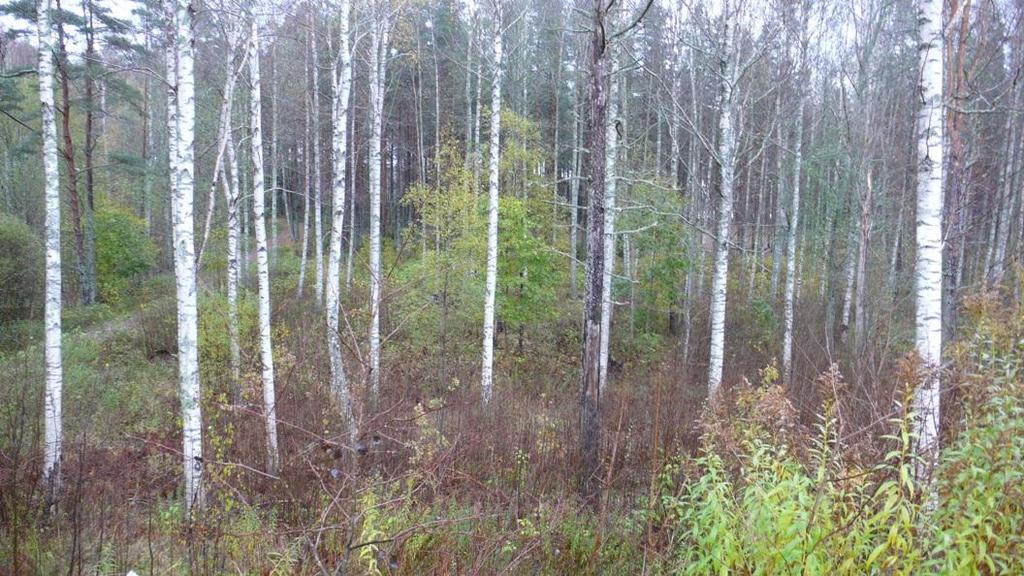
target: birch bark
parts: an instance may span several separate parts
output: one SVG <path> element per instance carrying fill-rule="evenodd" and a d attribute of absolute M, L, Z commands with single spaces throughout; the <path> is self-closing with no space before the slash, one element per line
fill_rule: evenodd
<path fill-rule="evenodd" d="M 324 274 L 323 255 L 322 193 L 323 183 L 321 162 L 320 139 L 321 135 L 320 122 L 320 90 L 316 20 L 311 11 L 310 33 L 312 82 L 313 86 L 311 91 L 312 103 L 312 119 L 313 201 L 314 241 L 315 281 L 314 293 L 318 304 L 323 303 Z"/>
<path fill-rule="evenodd" d="M 609 110 L 606 121 L 605 132 L 606 147 L 604 156 L 605 168 L 605 200 L 603 245 L 604 265 L 602 276 L 600 357 L 599 364 L 600 371 L 599 380 L 600 393 L 603 395 L 607 388 L 607 378 L 611 319 L 614 305 L 611 293 L 612 277 L 615 261 L 616 236 L 615 231 L 617 171 L 616 166 L 618 114 L 620 89 L 613 75 L 609 80 Z M 610 58 L 610 70 L 615 70 L 617 58 L 613 54 Z"/>
<path fill-rule="evenodd" d="M 787 243 L 787 263 L 784 296 L 784 331 L 782 361 L 783 384 L 788 387 L 792 383 L 794 322 L 796 286 L 798 276 L 797 263 L 797 246 L 800 210 L 801 177 L 802 159 L 803 122 L 805 100 L 804 91 L 800 79 L 804 76 L 802 67 L 807 45 L 806 35 L 807 23 L 804 19 L 802 28 L 804 31 L 801 42 L 800 67 L 797 84 L 798 100 L 795 124 L 793 175 Z"/>
<path fill-rule="evenodd" d="M 57 137 L 53 83 L 53 31 L 50 20 L 52 7 L 50 0 L 40 0 L 37 6 L 37 35 L 39 44 L 38 61 L 39 87 L 42 121 L 42 148 L 46 213 L 45 227 L 46 237 L 45 300 L 44 322 L 45 326 L 45 352 L 46 374 L 45 380 L 43 486 L 48 504 L 54 505 L 61 490 L 62 418 L 63 373 L 62 368 L 62 322 L 61 317 L 62 297 L 59 171 L 57 155 Z"/>
<path fill-rule="evenodd" d="M 332 72 L 332 165 L 334 169 L 332 187 L 332 213 L 325 295 L 327 334 L 331 366 L 332 390 L 347 422 L 350 442 L 355 447 L 358 437 L 358 425 L 355 419 L 352 400 L 343 361 L 339 322 L 340 306 L 340 270 L 346 195 L 346 158 L 348 154 L 347 131 L 352 68 L 349 50 L 348 25 L 350 6 L 349 0 L 341 0 L 339 8 L 339 23 L 340 45 L 333 69 L 340 67 L 340 75 Z"/>
<path fill-rule="evenodd" d="M 719 131 L 721 135 L 718 152 L 721 181 L 721 197 L 715 242 L 716 246 L 710 312 L 711 339 L 709 356 L 708 389 L 709 397 L 715 398 L 722 380 L 724 357 L 725 321 L 727 290 L 729 240 L 733 206 L 733 193 L 736 149 L 736 133 L 732 118 L 735 106 L 733 94 L 736 77 L 736 65 L 733 44 L 736 24 L 730 20 L 728 9 L 723 11 L 723 38 L 721 71 Z"/>
<path fill-rule="evenodd" d="M 201 397 L 198 345 L 198 314 L 196 285 L 193 208 L 194 190 L 194 131 L 195 123 L 193 7 L 190 0 L 172 0 L 165 3 L 172 36 L 168 53 L 168 75 L 174 95 L 173 106 L 169 106 L 169 119 L 174 126 L 170 142 L 172 175 L 172 216 L 178 328 L 177 333 L 180 393 L 183 425 L 183 453 L 185 482 L 184 507 L 186 517 L 204 506 Z"/>
<path fill-rule="evenodd" d="M 496 4 L 492 49 L 492 83 L 489 151 L 488 210 L 488 233 L 483 338 L 481 389 L 483 404 L 487 404 L 491 398 L 493 386 L 493 374 L 495 303 L 497 275 L 498 243 L 500 142 L 501 94 L 503 74 L 502 65 L 502 25 L 501 15 L 502 1 L 498 0 Z"/>
<path fill-rule="evenodd" d="M 379 15 L 371 33 L 370 75 L 370 126 L 369 167 L 370 225 L 370 263 L 371 316 L 370 329 L 370 378 L 371 396 L 375 401 L 379 397 L 380 381 L 380 358 L 381 354 L 380 325 L 382 281 L 381 250 L 381 156 L 384 92 L 386 73 L 386 60 L 389 31 L 389 26 L 384 15 Z"/>
<path fill-rule="evenodd" d="M 928 479 L 938 460 L 939 437 L 940 383 L 939 372 L 942 347 L 942 293 L 943 255 L 942 223 L 943 201 L 943 152 L 944 121 L 942 91 L 944 83 L 944 68 L 942 30 L 942 0 L 920 0 L 917 9 L 920 40 L 919 56 L 922 73 L 919 88 L 923 103 L 918 116 L 918 149 L 919 171 L 917 188 L 916 267 L 916 348 L 924 369 L 924 378 L 915 391 L 913 402 L 915 416 L 914 425 L 920 459 L 917 476 Z"/>
<path fill-rule="evenodd" d="M 251 154 L 253 166 L 253 176 L 254 224 L 256 240 L 258 307 L 265 426 L 267 438 L 266 468 L 269 474 L 276 475 L 279 467 L 276 406 L 270 306 L 268 247 L 265 207 L 265 179 L 263 155 L 259 39 L 259 29 L 256 17 L 252 15 L 249 47 Z"/>

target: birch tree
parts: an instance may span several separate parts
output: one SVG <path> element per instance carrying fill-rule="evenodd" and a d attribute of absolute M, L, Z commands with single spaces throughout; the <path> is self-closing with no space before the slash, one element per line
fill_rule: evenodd
<path fill-rule="evenodd" d="M 609 109 L 605 129 L 606 148 L 604 157 L 605 169 L 605 203 L 603 249 L 604 266 L 602 278 L 600 358 L 599 364 L 600 368 L 599 384 L 601 394 L 605 392 L 607 385 L 611 320 L 614 304 L 611 292 L 615 258 L 616 236 L 615 230 L 617 173 L 616 168 L 617 136 L 619 103 L 618 99 L 620 91 L 616 80 L 613 76 L 609 81 Z M 617 60 L 614 54 L 610 57 L 610 69 L 615 70 Z"/>
<path fill-rule="evenodd" d="M 313 177 L 311 183 L 313 190 L 314 250 L 315 276 L 315 283 L 314 292 L 318 304 L 323 302 L 324 275 L 323 254 L 322 193 L 322 178 L 320 140 L 320 101 L 319 88 L 320 84 L 319 75 L 316 19 L 315 15 L 311 15 L 310 24 L 311 68 L 313 85 L 311 90 L 312 108 L 312 161 Z"/>
<path fill-rule="evenodd" d="M 62 422 L 62 396 L 63 392 L 61 307 L 62 303 L 61 236 L 60 232 L 61 214 L 57 149 L 57 137 L 53 81 L 53 31 L 50 21 L 52 7 L 50 0 L 40 0 L 37 6 L 38 67 L 40 104 L 42 120 L 42 152 L 46 214 L 45 228 L 46 234 L 45 305 L 44 317 L 45 333 L 44 345 L 46 369 L 44 411 L 44 452 L 42 477 L 47 501 L 51 504 L 55 503 L 61 490 Z"/>
<path fill-rule="evenodd" d="M 314 185 L 313 163 L 308 161 L 309 154 L 303 153 L 305 184 L 303 198 L 303 224 L 299 274 L 297 288 L 297 294 L 302 295 L 305 284 L 305 279 L 308 256 L 311 190 Z M 315 84 L 309 84 L 311 76 L 311 68 L 315 66 L 315 58 L 312 48 L 315 21 L 314 12 L 310 3 L 308 15 L 307 46 L 305 53 L 305 76 L 308 86 L 315 86 Z M 305 137 L 303 145 L 303 152 L 309 152 L 312 148 L 312 141 L 314 137 L 311 133 L 312 121 L 312 99 L 309 93 L 314 90 L 309 89 L 304 97 L 305 110 L 304 121 Z"/>
<path fill-rule="evenodd" d="M 787 264 L 784 294 L 784 331 L 782 361 L 783 383 L 787 386 L 791 385 L 793 362 L 792 357 L 796 287 L 797 279 L 797 246 L 800 211 L 802 149 L 805 96 L 803 86 L 807 79 L 805 66 L 809 23 L 806 17 L 806 6 L 800 5 L 802 14 L 800 20 L 801 39 L 799 49 L 796 89 L 797 93 L 797 106 L 794 130 L 795 132 L 793 168 L 793 178 L 787 240 Z"/>
<path fill-rule="evenodd" d="M 714 263 L 710 312 L 710 324 L 711 330 L 708 377 L 708 390 L 710 398 L 716 395 L 722 380 L 724 357 L 725 323 L 730 233 L 733 208 L 733 192 L 737 136 L 733 120 L 735 110 L 734 91 L 737 71 L 734 43 L 736 23 L 730 12 L 731 3 L 725 2 L 722 14 L 722 41 L 720 58 L 719 131 L 718 161 L 721 181 L 719 216 L 716 231 Z"/>
<path fill-rule="evenodd" d="M 385 13 L 387 6 L 377 5 L 376 21 L 372 25 L 369 80 L 370 100 L 369 185 L 370 207 L 370 247 L 369 262 L 370 266 L 371 316 L 369 335 L 370 345 L 370 360 L 369 373 L 372 398 L 376 399 L 379 395 L 380 381 L 380 317 L 382 282 L 381 249 L 381 157 L 384 93 L 386 74 L 386 60 L 390 29 L 389 15 Z"/>
<path fill-rule="evenodd" d="M 486 405 L 491 398 L 493 385 L 494 328 L 495 320 L 495 302 L 497 278 L 500 166 L 501 83 L 502 79 L 502 0 L 495 0 L 494 29 L 492 43 L 492 81 L 489 153 L 488 206 L 488 232 L 483 337 L 481 384 L 482 402 Z"/>
<path fill-rule="evenodd" d="M 256 242 L 258 309 L 265 425 L 267 438 L 266 468 L 269 474 L 276 475 L 279 465 L 273 352 L 271 339 L 270 294 L 267 228 L 265 210 L 265 180 L 263 156 L 260 65 L 259 60 L 259 29 L 257 18 L 254 14 L 251 19 L 249 52 L 250 96 L 250 136 L 253 178 L 254 223 Z"/>
<path fill-rule="evenodd" d="M 352 445 L 356 445 L 358 434 L 358 425 L 355 419 L 350 392 L 343 361 L 339 320 L 340 308 L 340 270 L 347 181 L 346 176 L 346 159 L 349 154 L 347 136 L 352 67 L 348 33 L 350 5 L 348 0 L 341 0 L 339 7 L 339 25 L 340 45 L 332 69 L 332 164 L 333 168 L 331 229 L 328 250 L 328 264 L 326 282 L 326 326 L 331 368 L 332 390 L 348 424 L 349 440 Z"/>
<path fill-rule="evenodd" d="M 198 314 L 196 284 L 193 212 L 195 139 L 194 51 L 194 8 L 189 0 L 165 0 L 169 37 L 167 56 L 169 85 L 173 91 L 172 101 L 168 103 L 168 119 L 171 126 L 169 144 L 172 198 L 171 202 L 177 311 L 177 333 L 180 397 L 183 426 L 183 451 L 185 488 L 184 497 L 184 510 L 187 516 L 204 505 L 201 397 L 198 344 Z"/>
<path fill-rule="evenodd" d="M 942 290 L 943 256 L 942 221 L 943 207 L 943 156 L 944 118 L 942 92 L 944 84 L 944 68 L 942 30 L 942 0 L 919 0 L 917 8 L 919 41 L 920 80 L 919 91 L 922 101 L 918 116 L 918 163 L 916 240 L 917 246 L 915 290 L 916 314 L 916 350 L 921 362 L 924 376 L 914 394 L 913 405 L 915 415 L 914 426 L 921 460 L 918 470 L 919 477 L 928 478 L 937 462 L 939 442 L 940 386 L 939 371 L 942 347 Z"/>

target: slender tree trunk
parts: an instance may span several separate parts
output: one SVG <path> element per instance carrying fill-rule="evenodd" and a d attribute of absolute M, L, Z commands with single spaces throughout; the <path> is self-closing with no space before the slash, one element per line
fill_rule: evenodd
<path fill-rule="evenodd" d="M 613 271 L 615 266 L 616 237 L 615 232 L 617 171 L 616 166 L 618 115 L 620 92 L 617 80 L 613 76 L 609 81 L 609 108 L 605 130 L 606 145 L 604 158 L 605 166 L 605 198 L 603 252 L 604 268 L 602 276 L 601 325 L 600 354 L 599 364 L 600 370 L 599 379 L 600 395 L 607 391 L 607 375 L 609 358 L 610 332 L 614 303 L 611 292 Z M 614 54 L 610 57 L 610 69 L 615 70 L 617 58 Z"/>
<path fill-rule="evenodd" d="M 433 22 L 430 28 L 432 48 L 432 54 L 434 77 L 434 110 L 435 114 L 434 121 L 434 175 L 435 189 L 439 189 L 440 175 L 440 146 L 441 128 L 440 105 L 441 98 L 439 68 L 438 62 L 439 58 L 438 49 L 435 30 L 436 24 Z M 396 230 L 399 228 L 396 219 Z"/>
<path fill-rule="evenodd" d="M 42 158 L 44 170 L 46 217 L 45 226 L 46 240 L 45 307 L 44 315 L 45 335 L 44 343 L 46 368 L 44 410 L 44 451 L 42 477 L 45 496 L 49 507 L 55 507 L 62 487 L 61 461 L 63 432 L 62 423 L 62 394 L 63 388 L 61 307 L 62 303 L 61 250 L 61 213 L 53 80 L 53 60 L 54 56 L 53 31 L 50 20 L 52 7 L 50 0 L 40 0 L 37 6 L 38 67 L 40 104 L 42 119 Z"/>
<path fill-rule="evenodd" d="M 733 192 L 737 135 L 733 122 L 735 104 L 733 94 L 736 77 L 736 67 L 733 46 L 735 31 L 735 23 L 731 22 L 727 8 L 723 13 L 723 36 L 721 73 L 719 130 L 721 135 L 718 152 L 721 178 L 721 200 L 718 218 L 714 270 L 712 282 L 712 300 L 710 310 L 711 339 L 709 356 L 708 387 L 709 397 L 715 397 L 721 384 L 724 360 L 725 326 L 730 231 L 733 208 Z"/>
<path fill-rule="evenodd" d="M 798 239 L 801 181 L 804 98 L 802 86 L 798 86 L 798 101 L 795 126 L 793 176 L 787 247 L 787 265 L 784 298 L 784 332 L 782 362 L 783 384 L 787 387 L 792 385 L 795 297 L 797 274 L 797 243 Z M 807 41 L 802 41 L 801 62 Z"/>
<path fill-rule="evenodd" d="M 301 295 L 304 290 L 306 269 L 308 257 L 311 189 L 314 185 L 313 163 L 308 161 L 309 155 L 305 154 L 303 158 L 305 167 L 305 184 L 303 210 L 303 220 L 302 241 L 299 276 L 296 294 Z M 305 134 L 304 147 L 307 152 L 313 149 L 312 140 L 315 136 L 311 131 L 313 110 L 311 97 L 309 93 L 315 90 L 316 84 L 311 81 L 312 68 L 316 66 L 313 44 L 315 36 L 313 29 L 314 18 L 312 9 L 309 10 L 308 48 L 305 61 L 306 72 L 305 76 L 310 87 L 305 98 Z"/>
<path fill-rule="evenodd" d="M 146 76 L 143 82 L 143 131 L 142 154 L 144 165 L 142 197 L 142 210 L 147 236 L 151 236 L 153 232 L 152 203 L 152 190 L 153 174 L 155 170 L 155 165 L 153 161 L 154 140 L 153 119 L 153 105 L 151 101 L 150 86 L 150 77 Z M 149 48 L 149 40 L 147 34 L 146 45 Z"/>
<path fill-rule="evenodd" d="M 229 115 L 229 125 L 226 135 L 227 140 L 228 170 L 221 172 L 224 188 L 227 195 L 227 289 L 229 332 L 230 364 L 232 383 L 232 402 L 237 403 L 241 402 L 240 379 L 241 360 L 240 353 L 238 316 L 239 252 L 239 206 L 240 196 L 237 155 L 230 124 Z"/>
<path fill-rule="evenodd" d="M 331 228 L 330 232 L 326 284 L 326 309 L 327 337 L 331 362 L 332 390 L 346 420 L 348 427 L 350 445 L 355 446 L 358 439 L 358 424 L 355 419 L 352 399 L 344 367 L 339 321 L 340 309 L 340 270 L 346 195 L 346 158 L 349 153 L 347 135 L 352 68 L 349 50 L 348 25 L 350 5 L 348 0 L 342 0 L 339 7 L 339 27 L 340 41 L 339 52 L 332 65 L 332 164 L 333 168 Z M 340 76 L 336 70 L 340 66 Z"/>
<path fill-rule="evenodd" d="M 201 269 L 201 265 L 212 227 L 218 179 L 224 169 L 223 162 L 231 128 L 231 115 L 233 104 L 233 96 L 238 72 L 234 68 L 234 58 L 236 51 L 236 36 L 233 29 L 228 35 L 228 42 L 230 46 L 226 76 L 218 124 L 217 147 L 217 152 L 211 179 L 208 205 L 202 240 L 196 256 L 197 270 Z"/>
<path fill-rule="evenodd" d="M 381 246 L 381 153 L 384 94 L 389 26 L 381 15 L 380 20 L 374 24 L 371 33 L 370 76 L 370 125 L 369 166 L 370 224 L 370 285 L 371 315 L 369 335 L 370 345 L 370 354 L 369 378 L 373 402 L 379 397 L 380 383 L 380 324 L 382 283 Z"/>
<path fill-rule="evenodd" d="M 685 375 L 688 370 L 694 311 L 696 307 L 702 300 L 705 257 L 703 247 L 703 238 L 693 242 L 692 237 L 688 239 L 692 244 L 692 258 L 695 262 L 697 278 L 694 279 L 692 270 L 686 272 L 685 287 L 684 330 L 682 346 L 682 361 Z M 702 225 L 702 217 L 700 203 L 700 186 L 698 174 L 701 162 L 700 145 L 698 135 L 691 135 L 689 143 L 686 188 L 687 209 L 692 220 Z M 692 47 L 688 53 L 691 114 L 692 121 L 698 130 L 702 124 L 697 90 L 696 47 Z M 709 162 L 709 170 L 713 162 Z"/>
<path fill-rule="evenodd" d="M 277 475 L 280 459 L 278 447 L 276 405 L 270 303 L 269 265 L 265 207 L 265 180 L 263 156 L 259 38 L 257 19 L 252 17 L 249 49 L 251 148 L 253 167 L 254 222 L 256 241 L 258 308 L 265 424 L 267 437 L 266 467 L 269 474 Z"/>
<path fill-rule="evenodd" d="M 346 154 L 349 167 L 349 172 L 350 176 L 348 180 L 349 195 L 349 224 L 348 251 L 346 263 L 346 275 L 345 286 L 346 292 L 350 292 L 352 282 L 354 249 L 357 236 L 356 232 L 355 203 L 355 186 L 354 186 L 356 170 L 356 152 L 354 144 L 356 140 L 355 125 L 355 114 L 349 111 L 348 115 L 349 119 L 349 138 L 353 145 L 351 150 L 346 150 Z"/>
<path fill-rule="evenodd" d="M 96 303 L 99 298 L 96 267 L 95 236 L 95 205 L 94 154 L 96 142 L 95 127 L 95 82 L 93 69 L 97 64 L 97 57 L 95 49 L 95 33 L 92 0 L 83 0 L 82 6 L 86 24 L 84 28 L 86 43 L 84 70 L 84 87 L 85 115 L 83 154 L 86 198 L 83 207 L 83 243 L 85 284 L 82 288 L 85 303 Z"/>
<path fill-rule="evenodd" d="M 476 76 L 477 80 L 476 89 L 476 103 L 473 134 L 474 147 L 473 158 L 474 180 L 474 194 L 478 194 L 480 189 L 480 176 L 482 161 L 481 126 L 482 102 L 482 69 L 484 57 L 482 43 L 480 41 L 477 61 Z"/>
<path fill-rule="evenodd" d="M 316 19 L 311 11 L 310 31 L 312 82 L 312 122 L 313 196 L 313 200 L 315 279 L 314 293 L 318 304 L 323 303 L 324 291 L 323 238 L 322 207 L 322 198 L 323 182 L 321 161 L 320 94 L 319 66 Z"/>
<path fill-rule="evenodd" d="M 1022 89 L 1018 86 L 1014 91 L 1013 102 L 1009 120 L 1011 128 L 1009 138 L 1009 152 L 1001 182 L 1001 197 L 998 207 L 998 229 L 995 240 L 995 248 L 987 278 L 994 284 L 1002 282 L 1005 272 L 1006 254 L 1009 241 L 1014 199 L 1014 178 L 1019 168 L 1019 155 L 1018 136 L 1020 129 L 1019 113 Z"/>
<path fill-rule="evenodd" d="M 785 192 L 784 161 L 784 142 L 785 138 L 784 123 L 780 121 L 777 125 L 776 137 L 778 141 L 776 157 L 776 188 L 774 225 L 772 231 L 772 265 L 769 291 L 771 303 L 775 304 L 781 273 L 781 266 L 784 254 L 783 249 L 783 224 L 786 220 L 784 190 Z M 776 101 L 776 113 L 781 117 L 781 105 L 782 89 L 777 92 Z"/>
<path fill-rule="evenodd" d="M 279 138 L 279 117 L 278 80 L 277 43 L 275 40 L 272 45 L 271 63 L 272 67 L 271 100 L 271 142 L 270 161 L 271 165 L 270 192 L 271 201 L 269 251 L 271 260 L 276 263 L 277 253 L 278 229 L 279 162 L 278 148 Z"/>
<path fill-rule="evenodd" d="M 923 366 L 924 379 L 914 392 L 913 407 L 915 415 L 914 429 L 918 443 L 919 464 L 918 477 L 929 478 L 938 460 L 939 441 L 940 386 L 939 371 L 942 348 L 942 286 L 943 264 L 942 216 L 943 200 L 943 153 L 944 121 L 942 93 L 944 84 L 944 68 L 942 30 L 942 0 L 922 0 L 918 7 L 919 56 L 921 65 L 920 92 L 923 102 L 918 118 L 918 150 L 919 170 L 917 190 L 916 331 L 916 349 Z"/>
<path fill-rule="evenodd" d="M 558 222 L 558 206 L 561 200 L 560 189 L 560 137 L 561 107 L 562 59 L 564 33 L 559 30 L 557 47 L 555 80 L 553 96 L 552 129 L 552 179 L 554 183 L 554 195 L 552 205 L 553 209 L 552 216 L 552 222 Z M 552 226 L 551 243 L 555 244 L 557 237 L 557 226 Z"/>
<path fill-rule="evenodd" d="M 481 388 L 482 402 L 486 405 L 491 398 L 493 385 L 494 328 L 495 320 L 495 304 L 497 277 L 498 243 L 500 142 L 501 94 L 503 74 L 502 63 L 502 21 L 501 16 L 502 2 L 499 0 L 496 4 L 492 45 L 492 79 L 490 133 L 489 148 L 490 154 L 488 187 L 489 191 L 487 253 L 484 314 Z"/>
<path fill-rule="evenodd" d="M 587 133 L 586 173 L 589 182 L 587 224 L 582 366 L 580 392 L 581 454 L 581 493 L 592 502 L 596 502 L 599 489 L 600 443 L 600 380 L 601 310 L 604 299 L 603 291 L 605 224 L 605 162 L 609 98 L 607 82 L 611 71 L 609 49 L 606 36 L 607 12 L 606 3 L 602 0 L 593 0 L 590 19 L 589 92 L 590 111 Z"/>
<path fill-rule="evenodd" d="M 756 283 L 758 273 L 758 269 L 761 265 L 761 232 L 763 220 L 763 214 L 765 205 L 764 200 L 764 196 L 767 180 L 766 175 L 767 159 L 768 155 L 762 150 L 758 192 L 754 209 L 756 216 L 752 233 L 752 246 L 750 258 L 750 266 L 748 278 L 748 299 L 752 299 L 755 295 Z"/>
<path fill-rule="evenodd" d="M 173 240 L 176 284 L 180 393 L 183 427 L 183 454 L 185 477 L 184 510 L 187 517 L 204 505 L 201 398 L 198 345 L 198 315 L 195 264 L 193 209 L 194 187 L 195 122 L 193 22 L 194 8 L 189 0 L 165 1 L 174 39 L 169 44 L 168 58 L 170 86 L 174 93 L 173 106 L 169 105 L 169 119 L 173 126 L 171 143 Z"/>
<path fill-rule="evenodd" d="M 578 238 L 579 222 L 579 190 L 581 178 L 580 127 L 582 121 L 581 110 L 580 77 L 578 73 L 574 86 L 573 132 L 572 169 L 570 173 L 570 223 L 569 236 L 570 260 L 570 299 L 577 300 L 578 278 L 578 266 L 579 244 Z"/>
<path fill-rule="evenodd" d="M 474 104 L 473 99 L 472 85 L 473 77 L 473 49 L 476 30 L 476 13 L 474 12 L 472 22 L 467 23 L 466 64 L 465 81 L 464 85 L 465 93 L 464 97 L 466 102 L 465 111 L 465 133 L 464 138 L 465 142 L 464 163 L 468 168 L 471 164 L 471 157 L 473 141 L 473 108 Z"/>
<path fill-rule="evenodd" d="M 855 349 L 858 357 L 864 352 L 869 334 L 866 309 L 867 301 L 867 268 L 868 250 L 873 224 L 873 177 L 870 167 L 866 167 L 865 178 L 865 193 L 861 200 L 861 213 L 859 229 L 860 234 L 857 259 L 854 323 L 854 336 Z"/>
<path fill-rule="evenodd" d="M 87 262 L 85 236 L 82 213 L 85 208 L 80 199 L 78 181 L 79 172 L 76 167 L 75 148 L 71 126 L 71 110 L 70 83 L 64 26 L 61 19 L 57 18 L 56 25 L 58 47 L 56 60 L 61 94 L 61 130 L 63 142 L 62 154 L 65 160 L 66 172 L 65 176 L 74 237 L 74 245 L 76 257 L 76 268 L 78 279 L 79 301 L 84 304 L 91 304 Z M 55 5 L 56 9 L 55 13 L 60 13 L 62 9 L 60 0 L 56 0 Z"/>

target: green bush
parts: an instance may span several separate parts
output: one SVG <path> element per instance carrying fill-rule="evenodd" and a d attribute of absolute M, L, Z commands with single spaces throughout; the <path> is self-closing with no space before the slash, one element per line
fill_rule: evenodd
<path fill-rule="evenodd" d="M 98 281 L 101 298 L 107 302 L 116 302 L 124 296 L 126 291 L 138 282 L 155 264 L 156 247 L 146 232 L 144 221 L 120 206 L 112 204 L 104 206 L 100 206 L 96 214 L 96 245 Z"/>
<path fill-rule="evenodd" d="M 42 243 L 29 226 L 16 217 L 0 213 L 0 323 L 38 317 L 41 313 L 43 301 L 45 262 L 45 251 Z"/>

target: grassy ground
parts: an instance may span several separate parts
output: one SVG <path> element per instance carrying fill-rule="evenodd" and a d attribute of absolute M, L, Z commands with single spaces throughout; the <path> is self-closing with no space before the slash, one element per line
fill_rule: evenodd
<path fill-rule="evenodd" d="M 516 333 L 499 336 L 496 397 L 488 409 L 479 408 L 476 333 L 454 323 L 444 349 L 402 332 L 385 345 L 384 393 L 375 407 L 368 404 L 358 342 L 366 323 L 361 279 L 345 303 L 350 323 L 346 361 L 357 398 L 366 456 L 353 452 L 330 394 L 321 317 L 309 297 L 295 297 L 296 261 L 282 256 L 274 276 L 274 338 L 283 471 L 274 479 L 264 474 L 261 388 L 253 297 L 240 302 L 244 373 L 237 385 L 229 379 L 225 300 L 210 290 L 200 300 L 207 509 L 195 523 L 184 524 L 179 503 L 180 470 L 173 284 L 156 278 L 116 309 L 85 312 L 65 337 L 66 493 L 56 517 L 41 514 L 38 486 L 42 358 L 38 343 L 5 352 L 0 360 L 0 573 L 141 574 L 567 574 L 756 573 L 771 574 L 946 573 L 1011 573 L 1021 567 L 1024 483 L 1020 455 L 1024 453 L 1024 393 L 1013 382 L 1024 364 L 1024 313 L 996 297 L 977 298 L 964 341 L 955 349 L 948 448 L 939 491 L 943 504 L 935 516 L 925 516 L 921 489 L 905 476 L 913 468 L 899 415 L 866 435 L 850 415 L 859 402 L 853 379 L 832 371 L 809 384 L 820 399 L 809 418 L 778 385 L 772 365 L 750 376 L 753 385 L 735 384 L 722 406 L 705 413 L 700 383 L 682 380 L 678 350 L 665 339 L 643 346 L 619 341 L 613 388 L 604 400 L 601 497 L 588 503 L 577 496 L 575 310 L 569 307 L 526 336 L 521 350 Z M 970 502 L 949 503 L 955 494 L 970 494 Z M 902 393 L 898 372 L 889 388 Z M 236 385 L 241 401 L 229 401 Z"/>

